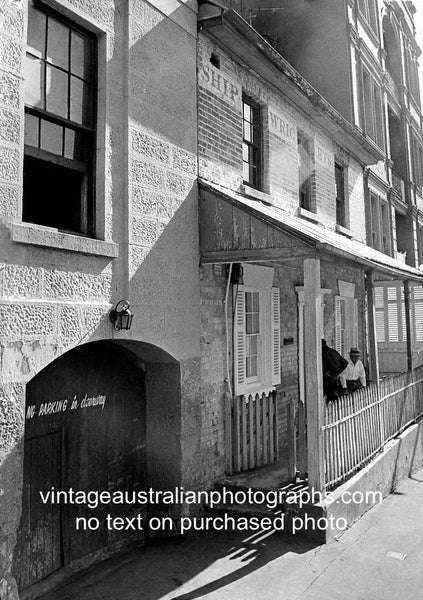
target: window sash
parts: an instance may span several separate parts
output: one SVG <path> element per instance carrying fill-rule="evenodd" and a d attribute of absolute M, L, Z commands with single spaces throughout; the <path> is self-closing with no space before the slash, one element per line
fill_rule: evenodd
<path fill-rule="evenodd" d="M 234 389 L 235 395 L 239 395 L 256 392 L 260 393 L 280 383 L 281 374 L 280 355 L 280 300 L 278 288 L 257 289 L 239 285 L 234 288 L 234 364 Z"/>
<path fill-rule="evenodd" d="M 261 114 L 260 107 L 251 100 L 243 97 L 243 145 L 242 149 L 243 171 L 243 182 L 256 188 L 261 188 L 261 162 L 262 158 L 261 125 Z"/>
<path fill-rule="evenodd" d="M 312 211 L 311 179 L 313 172 L 313 161 L 311 153 L 311 140 L 303 132 L 298 132 L 297 140 L 298 154 L 298 161 L 299 169 L 298 167 L 299 179 L 299 206 L 306 210 Z"/>
<path fill-rule="evenodd" d="M 344 167 L 336 163 L 335 164 L 335 174 L 336 196 L 336 223 L 341 226 L 346 227 L 346 213 L 345 196 L 345 192 Z"/>

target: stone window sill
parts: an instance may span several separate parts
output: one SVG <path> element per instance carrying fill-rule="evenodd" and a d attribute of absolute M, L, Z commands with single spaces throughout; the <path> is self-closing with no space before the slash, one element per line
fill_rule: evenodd
<path fill-rule="evenodd" d="M 76 235 L 59 231 L 55 229 L 24 223 L 16 223 L 12 225 L 11 234 L 12 241 L 23 244 L 27 244 L 58 249 L 64 251 L 68 251 L 111 258 L 116 258 L 119 254 L 119 249 L 118 244 L 101 240 Z"/>
<path fill-rule="evenodd" d="M 240 192 L 245 195 L 261 201 L 266 204 L 271 205 L 272 203 L 272 199 L 270 195 L 245 184 L 240 185 Z"/>
<path fill-rule="evenodd" d="M 355 237 L 354 236 L 353 232 L 349 229 L 345 227 L 338 224 L 336 224 L 335 228 L 336 232 L 337 232 L 347 237 L 351 238 Z"/>
<path fill-rule="evenodd" d="M 301 217 L 312 221 L 316 223 L 321 223 L 321 221 L 317 214 L 313 212 L 300 207 L 299 206 L 297 213 L 297 215 Z"/>

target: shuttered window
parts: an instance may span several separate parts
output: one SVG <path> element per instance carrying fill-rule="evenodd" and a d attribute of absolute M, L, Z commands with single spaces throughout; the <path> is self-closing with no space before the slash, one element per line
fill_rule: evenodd
<path fill-rule="evenodd" d="M 264 391 L 280 383 L 281 374 L 280 331 L 280 305 L 279 288 L 271 288 L 267 290 L 252 289 L 240 284 L 236 289 L 234 325 L 234 365 L 235 395 Z"/>
<path fill-rule="evenodd" d="M 380 287 L 376 287 L 374 291 L 375 312 L 376 330 L 376 338 L 377 342 L 381 343 L 385 342 L 385 308 L 384 293 L 384 289 Z"/>
<path fill-rule="evenodd" d="M 405 343 L 407 338 L 406 333 L 405 306 L 403 291 L 402 286 L 387 285 L 375 287 L 374 294 L 376 321 L 376 338 L 378 343 L 398 345 Z M 423 288 L 420 286 L 414 286 L 411 291 L 410 306 L 411 304 L 411 318 L 412 334 L 416 341 L 423 341 Z"/>
<path fill-rule="evenodd" d="M 423 286 L 415 286 L 413 290 L 414 296 L 414 310 L 415 318 L 414 316 L 415 326 L 415 338 L 417 342 L 423 342 Z"/>
<path fill-rule="evenodd" d="M 340 296 L 335 296 L 335 346 L 337 351 L 344 357 L 348 356 L 350 348 L 358 346 L 358 301 L 354 298 L 348 298 Z"/>

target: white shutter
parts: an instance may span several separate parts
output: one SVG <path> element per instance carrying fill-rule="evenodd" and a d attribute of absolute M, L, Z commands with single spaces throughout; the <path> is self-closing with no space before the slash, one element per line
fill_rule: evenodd
<path fill-rule="evenodd" d="M 335 296 L 335 348 L 338 352 L 342 352 L 341 328 L 341 300 L 340 296 Z"/>
<path fill-rule="evenodd" d="M 245 295 L 244 286 L 240 285 L 234 288 L 237 293 L 235 300 L 234 337 L 234 389 L 235 395 L 241 395 L 245 393 L 246 366 L 245 347 Z"/>
<path fill-rule="evenodd" d="M 385 314 L 384 291 L 384 287 L 375 287 L 374 290 L 375 314 L 376 328 L 376 340 L 381 343 L 385 342 Z"/>
<path fill-rule="evenodd" d="M 414 316 L 415 324 L 415 337 L 416 341 L 421 342 L 423 341 L 423 287 L 415 285 L 413 290 L 414 294 L 414 310 L 415 318 Z"/>
<path fill-rule="evenodd" d="M 272 386 L 281 383 L 281 354 L 280 343 L 281 339 L 280 328 L 280 301 L 279 288 L 273 287 L 271 290 L 271 325 L 272 347 Z"/>
<path fill-rule="evenodd" d="M 397 287 L 387 287 L 387 303 L 388 322 L 389 342 L 398 342 L 399 340 L 398 302 L 397 295 Z"/>
<path fill-rule="evenodd" d="M 352 342 L 352 346 L 354 347 L 358 347 L 358 299 L 352 299 L 352 305 L 353 321 Z"/>

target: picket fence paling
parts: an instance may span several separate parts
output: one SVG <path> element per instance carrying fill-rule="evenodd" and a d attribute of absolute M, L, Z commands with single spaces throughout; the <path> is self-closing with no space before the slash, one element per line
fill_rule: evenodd
<path fill-rule="evenodd" d="M 278 416 L 276 396 L 275 392 L 261 394 L 236 396 L 231 399 L 231 413 L 229 426 L 231 431 L 231 449 L 232 457 L 231 472 L 240 472 L 275 462 L 278 458 Z"/>
<path fill-rule="evenodd" d="M 325 425 L 322 427 L 326 459 L 326 485 L 333 485 L 342 481 L 365 464 L 381 450 L 385 443 L 397 435 L 423 413 L 423 365 L 413 371 L 382 380 L 378 385 L 372 384 L 338 400 L 327 404 L 325 415 Z"/>

